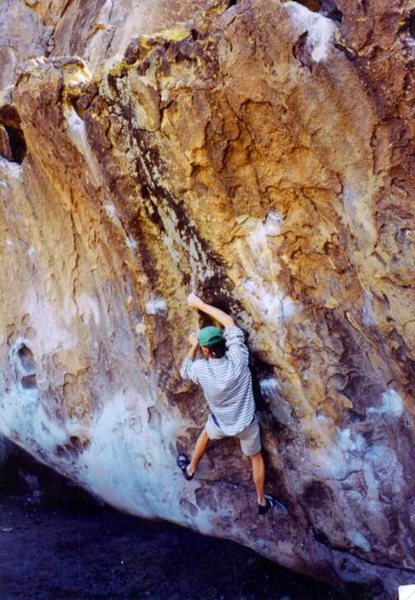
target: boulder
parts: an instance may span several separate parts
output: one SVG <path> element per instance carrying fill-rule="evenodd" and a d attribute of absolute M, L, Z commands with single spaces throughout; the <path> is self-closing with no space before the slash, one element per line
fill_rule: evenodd
<path fill-rule="evenodd" d="M 415 575 L 414 442 L 415 359 L 413 173 L 413 74 L 415 25 L 412 11 L 397 0 L 283 2 L 278 0 L 204 1 L 145 0 L 37 1 L 6 0 L 0 7 L 0 48 L 5 67 L 0 79 L 0 197 L 1 262 L 0 433 L 117 508 L 140 516 L 166 519 L 214 536 L 232 538 L 290 568 L 335 583 L 350 595 L 367 588 L 374 598 L 394 598 L 399 584 L 413 583 Z M 201 392 L 181 380 L 179 372 L 189 333 L 204 321 L 187 307 L 186 296 L 193 291 L 232 314 L 248 336 L 269 487 L 288 507 L 258 519 L 249 463 L 233 439 L 212 444 L 193 482 L 186 482 L 174 464 L 177 451 L 190 452 L 208 414 Z"/>

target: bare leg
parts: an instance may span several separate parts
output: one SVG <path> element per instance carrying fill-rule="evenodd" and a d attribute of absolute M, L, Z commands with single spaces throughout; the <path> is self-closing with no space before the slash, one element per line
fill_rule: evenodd
<path fill-rule="evenodd" d="M 266 506 L 266 501 L 264 496 L 265 486 L 265 469 L 264 462 L 261 451 L 256 454 L 250 457 L 252 465 L 253 477 L 254 482 L 257 494 L 257 500 L 259 505 Z"/>
<path fill-rule="evenodd" d="M 189 475 L 193 475 L 197 468 L 198 464 L 205 452 L 207 448 L 209 441 L 210 441 L 205 429 L 204 429 L 198 438 L 192 457 L 191 461 L 187 467 L 187 472 Z"/>

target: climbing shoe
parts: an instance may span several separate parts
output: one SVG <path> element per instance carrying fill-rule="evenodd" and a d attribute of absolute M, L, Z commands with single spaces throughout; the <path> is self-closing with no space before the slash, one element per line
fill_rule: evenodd
<path fill-rule="evenodd" d="M 275 507 L 276 507 L 285 511 L 288 511 L 287 507 L 281 502 L 276 499 L 275 497 L 270 494 L 265 494 L 265 498 L 266 502 L 265 506 L 258 504 L 258 514 L 260 515 L 264 515 Z"/>
<path fill-rule="evenodd" d="M 189 481 L 193 479 L 194 475 L 189 475 L 187 471 L 187 467 L 190 463 L 189 459 L 183 454 L 179 454 L 176 461 L 178 466 L 182 472 L 186 480 Z"/>
<path fill-rule="evenodd" d="M 259 515 L 263 515 L 265 514 L 273 508 L 275 504 L 275 499 L 270 495 L 266 494 L 265 497 L 266 504 L 264 505 L 258 504 L 258 513 Z"/>

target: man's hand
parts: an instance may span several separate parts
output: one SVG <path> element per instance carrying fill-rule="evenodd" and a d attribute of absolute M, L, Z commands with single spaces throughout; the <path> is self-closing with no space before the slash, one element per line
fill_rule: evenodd
<path fill-rule="evenodd" d="M 232 317 L 220 309 L 213 306 L 205 302 L 195 294 L 191 293 L 187 298 L 189 306 L 192 308 L 197 309 L 203 312 L 219 322 L 224 327 L 230 327 L 234 325 L 234 321 Z"/>
<path fill-rule="evenodd" d="M 193 348 L 195 346 L 197 347 L 199 345 L 198 342 L 197 334 L 196 333 L 192 333 L 188 336 L 188 340 L 190 344 Z"/>
<path fill-rule="evenodd" d="M 195 359 L 199 346 L 197 335 L 196 333 L 192 333 L 188 336 L 188 340 L 191 346 L 187 354 L 187 358 L 193 361 Z"/>
<path fill-rule="evenodd" d="M 192 308 L 199 309 L 201 310 L 202 308 L 205 304 L 202 299 L 197 296 L 193 293 L 191 293 L 187 298 L 189 306 Z"/>

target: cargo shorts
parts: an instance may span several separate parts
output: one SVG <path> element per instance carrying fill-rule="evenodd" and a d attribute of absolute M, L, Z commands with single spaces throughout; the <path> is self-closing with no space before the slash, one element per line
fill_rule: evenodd
<path fill-rule="evenodd" d="M 250 424 L 241 431 L 231 436 L 223 432 L 219 425 L 214 420 L 212 414 L 210 414 L 205 425 L 205 430 L 210 440 L 216 440 L 228 437 L 235 437 L 239 439 L 242 452 L 244 455 L 249 457 L 254 455 L 261 451 L 260 428 L 256 415 Z"/>

